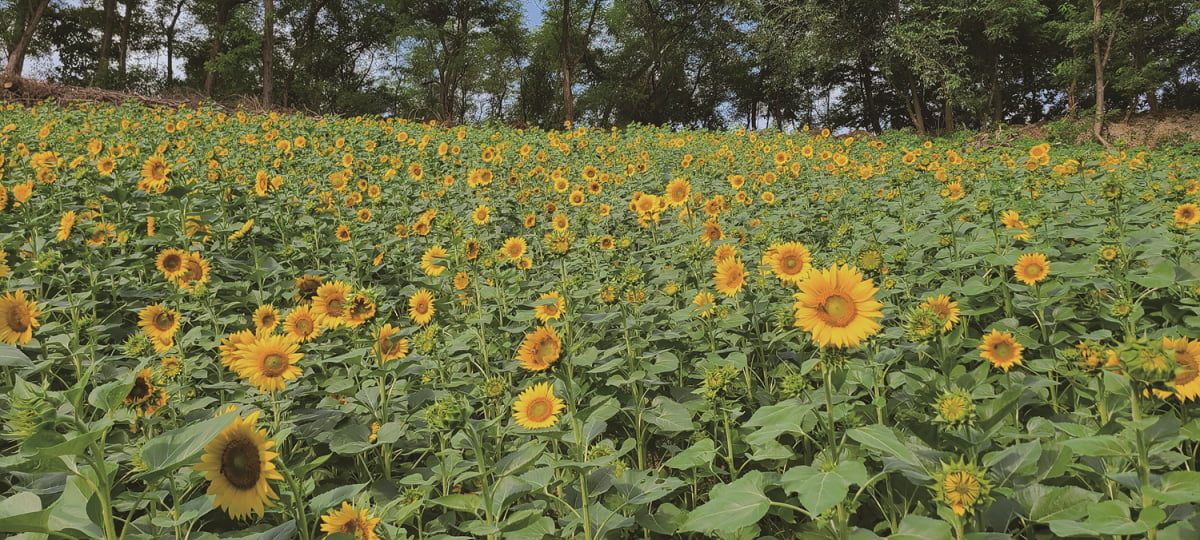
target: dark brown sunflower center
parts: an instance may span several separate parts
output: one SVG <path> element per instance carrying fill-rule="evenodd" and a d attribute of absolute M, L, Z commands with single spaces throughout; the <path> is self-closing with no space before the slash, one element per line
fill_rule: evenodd
<path fill-rule="evenodd" d="M 527 410 L 527 415 L 531 421 L 538 422 L 542 422 L 548 419 L 552 413 L 552 407 L 548 400 L 543 397 L 531 402 Z"/>
<path fill-rule="evenodd" d="M 790 254 L 782 257 L 781 262 L 785 271 L 789 273 L 793 273 L 800 269 L 802 263 L 797 256 Z"/>
<path fill-rule="evenodd" d="M 19 306 L 14 306 L 5 311 L 5 316 L 6 324 L 14 333 L 22 333 L 29 329 L 30 321 L 25 309 Z"/>
<path fill-rule="evenodd" d="M 277 322 L 275 315 L 269 313 L 262 316 L 261 321 L 261 326 L 266 327 L 274 326 Z"/>
<path fill-rule="evenodd" d="M 344 303 L 342 299 L 335 298 L 327 301 L 327 312 L 332 315 L 336 316 L 341 314 L 343 309 Z"/>
<path fill-rule="evenodd" d="M 152 392 L 152 387 L 148 379 L 139 376 L 135 379 L 135 383 L 126 397 L 125 402 L 129 404 L 139 404 L 149 398 Z"/>
<path fill-rule="evenodd" d="M 430 305 L 427 301 L 422 300 L 417 302 L 413 308 L 415 312 L 419 315 L 424 315 L 428 313 Z"/>
<path fill-rule="evenodd" d="M 295 331 L 301 335 L 306 335 L 312 332 L 314 327 L 312 321 L 307 319 L 301 319 L 296 321 L 294 325 Z"/>
<path fill-rule="evenodd" d="M 165 331 L 170 329 L 174 323 L 174 316 L 168 312 L 159 312 L 154 319 L 154 325 L 157 330 L 161 331 Z"/>
<path fill-rule="evenodd" d="M 840 293 L 835 293 L 827 298 L 818 308 L 818 312 L 824 316 L 820 317 L 827 323 L 839 327 L 845 327 L 853 320 L 857 313 L 856 305 L 851 299 Z"/>
<path fill-rule="evenodd" d="M 253 441 L 240 438 L 230 441 L 227 445 L 221 457 L 221 473 L 230 484 L 241 490 L 248 490 L 254 488 L 259 481 L 261 476 L 262 463 L 257 449 Z"/>
<path fill-rule="evenodd" d="M 288 359 L 284 355 L 277 353 L 271 353 L 264 358 L 262 362 L 263 370 L 263 374 L 270 377 L 274 377 L 279 375 L 289 367 Z"/>
<path fill-rule="evenodd" d="M 557 355 L 556 347 L 553 341 L 544 338 L 538 345 L 536 349 L 536 355 L 537 361 L 543 364 L 548 364 L 554 360 Z"/>

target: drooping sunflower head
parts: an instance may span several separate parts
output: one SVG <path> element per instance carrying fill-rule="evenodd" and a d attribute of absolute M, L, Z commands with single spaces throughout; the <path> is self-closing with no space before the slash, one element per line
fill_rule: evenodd
<path fill-rule="evenodd" d="M 192 468 L 205 474 L 205 479 L 211 482 L 207 494 L 214 496 L 213 508 L 220 507 L 235 519 L 247 518 L 253 513 L 263 516 L 265 506 L 274 506 L 272 499 L 278 498 L 267 480 L 283 480 L 272 461 L 278 454 L 269 450 L 274 446 L 274 442 L 267 440 L 266 429 L 255 430 L 255 423 L 259 415 L 258 410 L 243 419 L 240 414 L 206 446 L 200 462 Z"/>
<path fill-rule="evenodd" d="M 344 533 L 352 536 L 357 540 L 379 540 L 374 530 L 382 518 L 372 517 L 366 508 L 356 509 L 348 502 L 343 502 L 340 509 L 334 510 L 322 516 L 322 522 L 320 530 L 327 533 L 327 536 L 337 533 Z"/>
<path fill-rule="evenodd" d="M 0 341 L 10 345 L 26 345 L 32 338 L 32 329 L 41 326 L 37 318 L 40 314 L 36 301 L 27 300 L 23 290 L 6 293 L 0 300 Z"/>
<path fill-rule="evenodd" d="M 422 288 L 409 299 L 409 317 L 415 324 L 422 325 L 429 323 L 432 319 L 436 311 L 434 304 L 434 297 L 431 291 Z"/>
<path fill-rule="evenodd" d="M 295 278 L 295 283 L 294 288 L 296 291 L 295 300 L 297 304 L 311 304 L 312 299 L 315 297 L 319 288 L 323 283 L 323 278 L 318 275 L 309 274 L 302 277 Z"/>
<path fill-rule="evenodd" d="M 565 408 L 564 402 L 555 396 L 549 383 L 542 382 L 528 388 L 521 393 L 513 407 L 513 417 L 518 426 L 528 429 L 538 429 L 552 427 L 557 423 L 558 419 L 557 415 Z"/>
<path fill-rule="evenodd" d="M 1023 254 L 1013 267 L 1016 278 L 1027 285 L 1032 286 L 1046 278 L 1050 271 L 1050 266 L 1046 256 L 1040 253 Z"/>
<path fill-rule="evenodd" d="M 378 329 L 375 334 L 374 351 L 378 358 L 381 364 L 389 361 L 406 357 L 409 351 L 409 343 L 407 338 L 401 338 L 397 336 L 400 330 L 388 323 Z"/>
<path fill-rule="evenodd" d="M 547 369 L 558 360 L 561 353 L 561 341 L 553 328 L 549 326 L 543 326 L 531 333 L 526 335 L 519 349 L 518 356 L 522 367 L 534 371 L 542 371 Z"/>
<path fill-rule="evenodd" d="M 882 304 L 874 298 L 878 290 L 871 279 L 866 279 L 853 267 L 836 265 L 825 269 L 809 271 L 799 284 L 800 292 L 794 295 L 795 325 L 811 333 L 813 341 L 821 347 L 854 347 L 881 329 L 878 319 L 882 318 Z"/>
<path fill-rule="evenodd" d="M 1013 365 L 1022 365 L 1022 355 L 1024 348 L 1012 334 L 993 329 L 990 334 L 984 336 L 982 343 L 979 347 L 981 356 L 994 366 L 1002 369 L 1007 373 Z"/>
<path fill-rule="evenodd" d="M 151 368 L 146 368 L 141 370 L 135 378 L 134 384 L 123 401 L 123 405 L 131 409 L 139 416 L 150 416 L 167 403 L 168 395 L 164 389 L 155 384 Z"/>

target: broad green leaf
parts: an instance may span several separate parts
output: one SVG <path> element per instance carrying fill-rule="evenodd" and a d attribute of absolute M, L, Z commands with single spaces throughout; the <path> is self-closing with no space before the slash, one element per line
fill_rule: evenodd
<path fill-rule="evenodd" d="M 731 533 L 739 529 L 756 523 L 767 513 L 771 501 L 763 493 L 761 484 L 763 480 L 761 471 L 754 471 L 731 483 L 717 486 L 711 491 L 709 501 L 691 511 L 680 530 L 708 533 L 714 532 Z"/>
<path fill-rule="evenodd" d="M 1200 502 L 1200 472 L 1192 471 L 1174 471 L 1163 475 L 1159 486 L 1150 488 L 1147 493 L 1153 499 L 1165 504 L 1182 504 Z"/>
<path fill-rule="evenodd" d="M 523 467 L 539 457 L 544 449 L 544 445 L 540 443 L 536 443 L 529 446 L 524 447 L 501 458 L 494 466 L 496 476 L 504 476 L 517 473 Z"/>
<path fill-rule="evenodd" d="M 1063 444 L 1079 455 L 1094 457 L 1124 457 L 1132 455 L 1133 449 L 1127 442 L 1111 435 L 1086 437 L 1064 440 Z"/>
<path fill-rule="evenodd" d="M 433 499 L 431 502 L 450 509 L 464 512 L 475 513 L 480 509 L 480 497 L 475 494 L 453 494 Z"/>
<path fill-rule="evenodd" d="M 918 469 L 925 470 L 924 466 L 912 450 L 898 439 L 893 428 L 879 424 L 875 424 L 862 428 L 856 428 L 847 431 L 847 436 L 870 449 L 890 457 L 895 458 L 906 464 Z"/>
<path fill-rule="evenodd" d="M 44 532 L 49 530 L 47 524 L 51 510 L 42 508 L 40 497 L 30 492 L 20 492 L 0 501 L 0 532 L 12 533 L 23 532 Z"/>
<path fill-rule="evenodd" d="M 323 513 L 329 510 L 340 508 L 342 502 L 350 502 L 353 497 L 363 489 L 367 484 L 361 483 L 336 487 L 312 498 L 309 502 L 310 509 L 318 513 Z"/>
<path fill-rule="evenodd" d="M 1089 506 L 1101 498 L 1100 494 L 1075 486 L 1052 487 L 1037 485 L 1032 487 L 1028 504 L 1029 520 L 1044 523 L 1056 520 L 1076 520 L 1081 519 L 1087 515 Z"/>
<path fill-rule="evenodd" d="M 150 478 L 169 473 L 184 465 L 192 465 L 199 462 L 199 455 L 210 442 L 228 426 L 232 423 L 237 414 L 227 413 L 215 418 L 164 433 L 153 438 L 142 449 L 141 458 L 148 470 L 137 476 L 144 478 Z"/>
<path fill-rule="evenodd" d="M 678 402 L 661 395 L 652 402 L 652 406 L 645 411 L 645 420 L 659 428 L 662 432 L 673 433 L 694 430 L 691 411 Z"/>
<path fill-rule="evenodd" d="M 810 466 L 793 467 L 781 476 L 781 483 L 786 491 L 790 493 L 796 493 L 802 506 L 812 514 L 817 515 L 837 505 L 845 499 L 851 483 L 837 473 L 832 471 L 826 472 Z"/>
<path fill-rule="evenodd" d="M 950 540 L 953 536 L 950 524 L 943 521 L 914 514 L 909 514 L 904 517 L 899 525 L 897 533 L 888 537 L 889 540 Z"/>
<path fill-rule="evenodd" d="M 711 464 L 716 455 L 715 445 L 712 439 L 703 439 L 675 455 L 664 463 L 668 467 L 685 470 L 708 464 Z"/>

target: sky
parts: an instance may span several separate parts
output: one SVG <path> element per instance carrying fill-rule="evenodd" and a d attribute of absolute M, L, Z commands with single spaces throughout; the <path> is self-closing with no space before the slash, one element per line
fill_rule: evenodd
<path fill-rule="evenodd" d="M 526 28 L 532 30 L 536 28 L 541 24 L 543 16 L 543 11 L 546 6 L 546 0 L 519 0 L 524 14 L 523 21 Z"/>

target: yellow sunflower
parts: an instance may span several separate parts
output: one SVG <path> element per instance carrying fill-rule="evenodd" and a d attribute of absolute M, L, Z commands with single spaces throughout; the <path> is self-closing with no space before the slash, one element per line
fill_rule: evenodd
<path fill-rule="evenodd" d="M 540 429 L 554 426 L 558 420 L 557 416 L 565 407 L 564 402 L 553 395 L 553 388 L 547 383 L 543 382 L 526 389 L 521 393 L 513 407 L 513 417 L 518 426 L 528 429 Z"/>
<path fill-rule="evenodd" d="M 409 299 L 409 315 L 414 324 L 423 325 L 431 321 L 436 311 L 434 304 L 434 297 L 432 292 L 426 289 L 422 288 Z"/>
<path fill-rule="evenodd" d="M 485 225 L 490 219 L 490 213 L 491 209 L 485 205 L 480 205 L 472 212 L 472 222 L 477 225 Z"/>
<path fill-rule="evenodd" d="M 323 284 L 323 278 L 318 275 L 313 275 L 309 274 L 302 277 L 295 278 L 295 282 L 294 287 L 296 291 L 295 300 L 297 304 L 311 304 L 312 300 L 316 295 L 318 288 Z"/>
<path fill-rule="evenodd" d="M 746 279 L 747 273 L 740 258 L 738 257 L 730 257 L 721 260 L 716 263 L 716 270 L 713 275 L 715 289 L 720 293 L 729 297 L 734 297 L 747 283 Z"/>
<path fill-rule="evenodd" d="M 468 273 L 464 271 L 459 271 L 455 276 L 453 280 L 453 285 L 456 290 L 465 290 L 470 284 L 470 277 Z"/>
<path fill-rule="evenodd" d="M 41 326 L 36 317 L 40 314 L 36 301 L 26 300 L 23 289 L 5 294 L 0 300 L 0 341 L 10 345 L 26 345 L 32 338 L 32 329 Z"/>
<path fill-rule="evenodd" d="M 1033 253 L 1031 254 L 1023 254 L 1013 267 L 1016 278 L 1027 285 L 1032 286 L 1038 282 L 1043 280 L 1048 276 L 1050 269 L 1049 263 L 1044 255 L 1039 253 Z"/>
<path fill-rule="evenodd" d="M 767 261 L 775 275 L 784 285 L 793 285 L 797 283 L 803 278 L 806 271 L 810 269 L 811 253 L 801 242 L 787 242 L 772 246 L 768 251 Z"/>
<path fill-rule="evenodd" d="M 343 502 L 340 509 L 331 511 L 323 516 L 320 530 L 327 533 L 327 537 L 337 533 L 343 533 L 354 536 L 356 540 L 380 540 L 374 530 L 382 518 L 372 518 L 367 509 L 356 509 L 347 502 Z"/>
<path fill-rule="evenodd" d="M 511 237 L 506 239 L 501 249 L 501 253 L 510 261 L 517 261 L 525 254 L 527 247 L 527 243 L 524 238 L 516 237 Z"/>
<path fill-rule="evenodd" d="M 322 327 L 336 328 L 345 323 L 346 307 L 350 292 L 350 288 L 346 283 L 339 281 L 323 284 L 318 288 L 311 307 L 312 313 Z"/>
<path fill-rule="evenodd" d="M 1173 213 L 1174 222 L 1177 226 L 1184 227 L 1194 225 L 1200 223 L 1200 207 L 1192 203 L 1186 203 L 1178 206 Z"/>
<path fill-rule="evenodd" d="M 809 271 L 798 286 L 801 292 L 794 295 L 795 325 L 811 333 L 813 341 L 820 346 L 853 347 L 878 332 L 881 327 L 877 320 L 883 317 L 881 310 L 882 304 L 874 299 L 878 290 L 871 279 L 865 279 L 858 270 L 850 266 L 834 266 L 826 269 Z"/>
<path fill-rule="evenodd" d="M 561 341 L 553 328 L 549 326 L 541 326 L 532 333 L 526 335 L 518 351 L 518 359 L 523 367 L 532 371 L 542 371 L 548 369 L 554 362 L 558 360 L 562 349 Z"/>
<path fill-rule="evenodd" d="M 56 240 L 60 242 L 65 241 L 69 238 L 76 221 L 76 212 L 72 210 L 63 214 L 61 218 L 58 230 L 56 234 Z"/>
<path fill-rule="evenodd" d="M 271 305 L 262 305 L 258 307 L 253 315 L 253 321 L 257 330 L 269 333 L 273 331 L 280 321 L 278 310 Z"/>
<path fill-rule="evenodd" d="M 209 281 L 210 264 L 196 253 L 188 253 L 184 258 L 184 272 L 175 280 L 181 289 L 186 289 L 193 286 L 200 286 Z"/>
<path fill-rule="evenodd" d="M 447 268 L 443 265 L 437 264 L 447 257 L 448 252 L 441 246 L 435 245 L 430 248 L 422 255 L 420 265 L 423 272 L 427 275 L 437 277 Z"/>
<path fill-rule="evenodd" d="M 957 302 L 953 302 L 947 295 L 940 295 L 936 297 L 927 297 L 919 307 L 933 312 L 943 324 L 942 332 L 948 332 L 952 329 L 954 325 L 960 321 L 960 310 Z"/>
<path fill-rule="evenodd" d="M 135 378 L 134 384 L 123 401 L 123 405 L 134 410 L 138 416 L 150 416 L 165 404 L 168 398 L 166 392 L 155 384 L 152 377 L 152 370 L 144 367 Z"/>
<path fill-rule="evenodd" d="M 943 464 L 943 470 L 934 478 L 937 482 L 937 491 L 942 501 L 949 505 L 952 511 L 958 516 L 962 516 L 968 513 L 973 513 L 974 506 L 986 499 L 991 488 L 985 478 L 985 472 L 973 466 L 969 466 L 961 462 L 947 464 Z"/>
<path fill-rule="evenodd" d="M 155 339 L 163 340 L 172 339 L 179 327 L 180 315 L 178 311 L 165 309 L 161 304 L 155 304 L 146 307 L 139 312 L 139 325 L 148 336 Z"/>
<path fill-rule="evenodd" d="M 400 329 L 395 327 L 388 323 L 378 329 L 375 334 L 375 341 L 373 349 L 381 364 L 389 361 L 406 357 L 409 350 L 409 343 L 407 338 L 393 338 L 399 333 Z"/>
<path fill-rule="evenodd" d="M 352 328 L 356 328 L 360 326 L 376 314 L 376 304 L 366 295 L 359 291 L 351 300 L 346 310 L 345 318 L 345 324 Z"/>
<path fill-rule="evenodd" d="M 1174 353 L 1174 357 L 1181 369 L 1170 384 L 1173 391 L 1166 395 L 1173 395 L 1178 399 L 1185 402 L 1200 397 L 1200 340 L 1193 340 L 1183 337 L 1173 340 L 1163 337 L 1163 348 Z"/>
<path fill-rule="evenodd" d="M 246 346 L 240 351 L 238 359 L 234 366 L 235 371 L 263 392 L 279 391 L 285 389 L 285 380 L 294 380 L 303 372 L 296 364 L 304 355 L 298 352 L 299 344 L 295 338 L 289 335 L 280 335 L 274 336 L 258 335 L 254 342 Z"/>
<path fill-rule="evenodd" d="M 539 298 L 539 305 L 534 306 L 534 316 L 540 321 L 544 323 L 552 319 L 557 319 L 561 317 L 565 304 L 564 300 L 557 291 L 551 291 Z"/>
<path fill-rule="evenodd" d="M 687 202 L 691 192 L 691 186 L 688 180 L 681 178 L 676 178 L 667 184 L 665 197 L 670 206 L 674 207 L 682 205 Z"/>
<path fill-rule="evenodd" d="M 275 505 L 270 499 L 278 499 L 267 480 L 283 480 L 272 461 L 279 454 L 270 451 L 275 442 L 267 440 L 266 429 L 255 430 L 255 423 L 260 413 L 256 411 L 243 419 L 240 415 L 207 445 L 199 463 L 192 468 L 205 474 L 205 479 L 211 482 L 206 494 L 214 496 L 213 508 L 219 506 L 235 519 L 248 518 L 253 511 L 262 517 L 264 513 L 264 505 Z"/>
<path fill-rule="evenodd" d="M 283 328 L 284 332 L 293 337 L 300 343 L 304 343 L 312 340 L 320 334 L 321 328 L 316 317 L 312 312 L 310 306 L 302 305 L 291 311 L 285 319 Z"/>
<path fill-rule="evenodd" d="M 1013 335 L 1007 332 L 1003 332 L 993 329 L 991 333 L 985 336 L 982 343 L 979 347 L 981 356 L 994 366 L 1002 369 L 1007 373 L 1012 366 L 1022 364 L 1022 353 L 1024 349 L 1017 341 Z"/>

